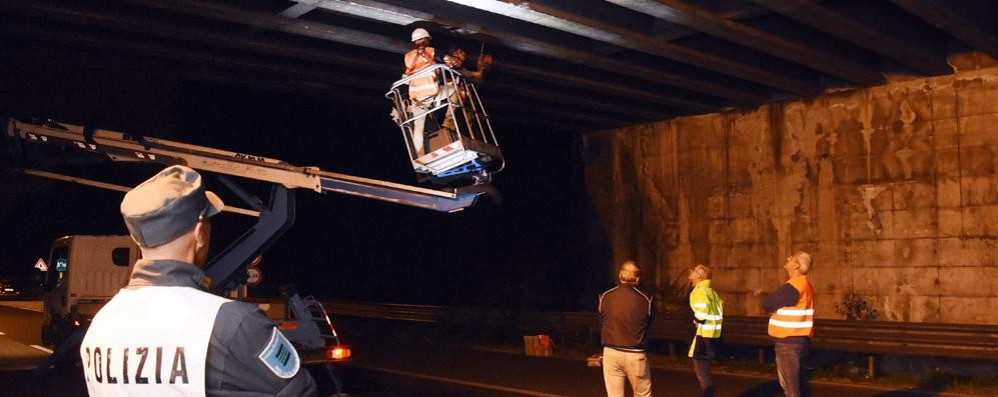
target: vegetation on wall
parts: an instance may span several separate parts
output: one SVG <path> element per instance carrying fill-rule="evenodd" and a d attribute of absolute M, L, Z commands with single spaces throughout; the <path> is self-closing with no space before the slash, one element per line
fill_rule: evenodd
<path fill-rule="evenodd" d="M 835 310 L 837 314 L 844 316 L 846 320 L 876 320 L 879 315 L 879 311 L 868 304 L 868 302 L 860 297 L 854 290 L 850 289 L 845 293 L 841 302 L 835 305 Z"/>

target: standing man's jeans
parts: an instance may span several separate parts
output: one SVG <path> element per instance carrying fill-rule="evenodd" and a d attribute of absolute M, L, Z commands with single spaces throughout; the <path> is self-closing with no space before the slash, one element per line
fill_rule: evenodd
<path fill-rule="evenodd" d="M 700 397 L 714 397 L 714 385 L 710 369 L 710 360 L 702 359 L 693 359 L 694 368 L 700 387 Z"/>
<path fill-rule="evenodd" d="M 805 338 L 803 344 L 785 343 L 775 343 L 774 346 L 778 375 L 780 384 L 784 391 L 786 397 L 810 397 L 810 390 L 807 382 L 806 365 L 809 354 L 810 342 L 810 338 Z"/>
<path fill-rule="evenodd" d="M 626 352 L 604 347 L 602 365 L 606 389 L 609 397 L 624 397 L 624 380 L 629 381 L 635 397 L 651 397 L 651 373 L 645 352 Z"/>

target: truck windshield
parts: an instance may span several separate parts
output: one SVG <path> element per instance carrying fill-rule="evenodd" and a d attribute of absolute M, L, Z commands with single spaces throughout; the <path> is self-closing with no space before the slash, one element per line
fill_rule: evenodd
<path fill-rule="evenodd" d="M 44 290 L 46 291 L 50 291 L 55 288 L 61 279 L 64 272 L 68 270 L 68 246 L 62 245 L 51 248 L 52 249 L 49 260 L 49 268 L 45 275 Z"/>

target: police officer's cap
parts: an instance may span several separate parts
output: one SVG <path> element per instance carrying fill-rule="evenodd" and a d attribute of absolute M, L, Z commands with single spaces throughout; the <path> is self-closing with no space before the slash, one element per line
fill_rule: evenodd
<path fill-rule="evenodd" d="M 165 169 L 128 192 L 121 203 L 120 210 L 132 238 L 142 247 L 155 247 L 172 241 L 190 230 L 198 223 L 200 218 L 212 216 L 220 212 L 224 205 L 221 199 L 213 193 L 205 190 L 200 174 L 186 166 L 175 165 Z"/>

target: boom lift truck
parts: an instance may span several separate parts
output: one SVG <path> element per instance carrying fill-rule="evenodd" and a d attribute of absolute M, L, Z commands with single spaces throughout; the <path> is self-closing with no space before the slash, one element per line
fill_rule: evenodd
<path fill-rule="evenodd" d="M 475 185 L 460 188 L 430 189 L 324 171 L 316 167 L 299 167 L 271 158 L 221 150 L 126 133 L 55 122 L 28 122 L 12 119 L 0 120 L 6 131 L 0 137 L 5 147 L 4 154 L 16 163 L 21 159 L 29 144 L 53 145 L 74 148 L 106 156 L 116 162 L 136 162 L 185 165 L 198 170 L 218 174 L 220 179 L 248 208 L 226 206 L 223 211 L 258 217 L 255 224 L 208 262 L 204 271 L 212 281 L 212 292 L 222 293 L 241 289 L 247 279 L 246 268 L 292 225 L 296 214 L 294 189 L 307 189 L 322 193 L 333 192 L 386 201 L 443 212 L 457 212 L 474 205 L 479 196 L 491 188 L 486 181 L 476 181 Z M 339 344 L 339 340 L 321 305 L 314 299 L 300 299 L 296 293 L 288 296 L 288 310 L 303 326 L 288 334 L 289 339 L 306 349 L 325 348 L 326 366 L 339 390 L 339 382 L 328 362 L 348 358 L 349 351 Z M 85 303 L 75 310 L 63 307 L 57 316 L 62 324 L 70 324 L 70 331 L 45 333 L 56 346 L 56 351 L 40 369 L 47 368 L 81 341 L 88 321 L 110 296 Z M 35 169 L 21 167 L 19 171 L 31 175 L 126 192 L 127 187 Z M 270 183 L 270 198 L 263 204 L 231 180 L 231 176 Z M 114 259 L 132 264 L 136 257 Z M 320 336 L 309 330 L 319 328 Z M 483 169 L 475 169 L 477 173 L 488 172 Z M 64 339 L 55 335 L 71 335 Z"/>

